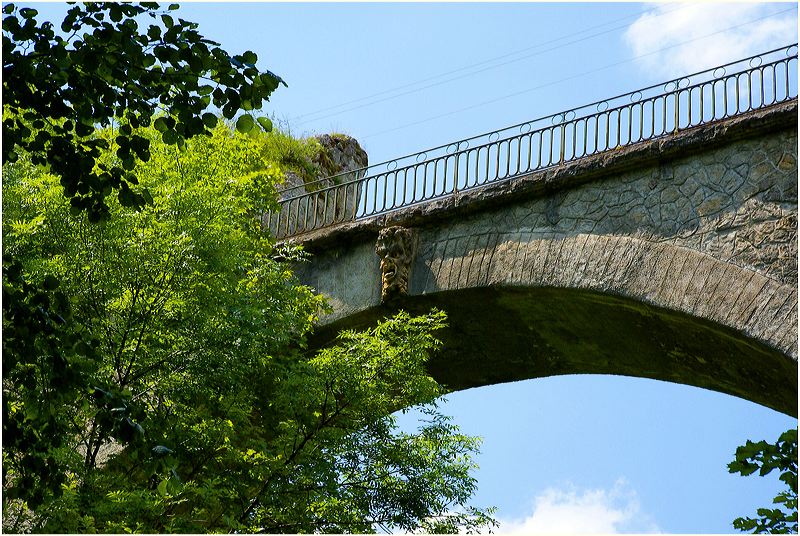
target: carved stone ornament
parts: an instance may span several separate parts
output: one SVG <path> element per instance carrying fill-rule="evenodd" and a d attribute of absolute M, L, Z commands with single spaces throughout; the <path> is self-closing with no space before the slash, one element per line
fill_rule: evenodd
<path fill-rule="evenodd" d="M 379 233 L 376 245 L 376 253 L 381 259 L 381 271 L 382 291 L 381 298 L 383 303 L 397 297 L 407 295 L 410 271 L 414 256 L 415 238 L 415 231 L 399 226 L 383 228 Z"/>

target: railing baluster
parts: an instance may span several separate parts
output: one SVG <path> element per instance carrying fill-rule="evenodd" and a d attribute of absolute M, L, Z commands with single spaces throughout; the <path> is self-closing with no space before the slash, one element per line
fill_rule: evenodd
<path fill-rule="evenodd" d="M 310 202 L 310 197 L 307 196 L 305 199 L 306 203 L 305 204 L 304 220 L 303 225 L 303 230 L 305 231 L 309 230 L 308 227 L 308 217 Z"/>
<path fill-rule="evenodd" d="M 679 93 L 677 90 L 674 94 L 674 132 L 677 133 L 679 128 Z M 677 81 L 676 84 L 677 87 Z"/>
<path fill-rule="evenodd" d="M 474 175 L 474 181 L 475 185 L 479 185 L 479 168 L 480 152 L 480 148 L 475 149 Z"/>
<path fill-rule="evenodd" d="M 496 149 L 495 170 L 495 177 L 491 180 L 496 180 L 499 178 L 500 168 L 500 161 L 501 147 L 500 143 L 497 143 L 494 145 Z"/>
<path fill-rule="evenodd" d="M 484 184 L 489 181 L 490 166 L 491 152 L 491 145 L 487 145 L 486 148 L 486 160 L 485 175 L 483 178 L 482 184 Z"/>
<path fill-rule="evenodd" d="M 785 75 L 786 87 L 785 100 L 788 100 L 790 97 L 790 84 L 789 67 L 789 63 L 787 62 L 783 65 L 785 65 L 786 77 Z"/>
<path fill-rule="evenodd" d="M 408 173 L 408 169 L 407 167 L 404 171 L 403 186 L 402 203 L 405 204 L 407 203 L 406 195 L 407 191 Z"/>
<path fill-rule="evenodd" d="M 504 177 L 508 177 L 512 174 L 510 173 L 511 153 L 511 140 L 506 140 L 505 144 L 506 146 L 506 169 Z"/>

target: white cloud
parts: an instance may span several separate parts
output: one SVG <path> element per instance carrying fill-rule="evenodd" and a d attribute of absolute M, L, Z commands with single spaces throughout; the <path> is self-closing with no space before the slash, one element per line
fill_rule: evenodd
<path fill-rule="evenodd" d="M 619 479 L 611 489 L 579 489 L 572 485 L 567 485 L 560 489 L 550 488 L 536 496 L 532 504 L 532 513 L 523 519 L 509 520 L 499 519 L 500 526 L 496 532 L 500 534 L 561 533 L 584 533 L 607 534 L 625 532 L 648 533 L 659 532 L 657 525 L 641 509 L 636 491 L 631 488 L 624 479 Z"/>
<path fill-rule="evenodd" d="M 709 68 L 796 42 L 797 38 L 797 12 L 791 4 L 735 3 L 696 2 L 689 4 L 646 4 L 645 9 L 649 11 L 638 18 L 625 32 L 624 39 L 631 48 L 635 56 L 648 55 L 638 60 L 643 68 L 652 71 L 661 78 L 672 78 Z M 789 9 L 790 11 L 770 17 L 766 16 Z M 662 52 L 649 54 L 660 49 L 667 49 Z"/>

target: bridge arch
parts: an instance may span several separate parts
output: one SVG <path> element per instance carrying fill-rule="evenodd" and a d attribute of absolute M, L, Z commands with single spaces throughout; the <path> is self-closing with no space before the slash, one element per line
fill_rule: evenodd
<path fill-rule="evenodd" d="M 557 374 L 602 373 L 639 376 L 695 385 L 739 396 L 791 415 L 797 415 L 797 106 L 793 104 L 693 130 L 455 195 L 450 198 L 319 231 L 302 238 L 314 259 L 298 270 L 301 280 L 327 295 L 333 307 L 316 336 L 319 345 L 339 327 L 363 327 L 399 308 L 419 313 L 435 305 L 449 312 L 451 327 L 443 334 L 444 350 L 430 365 L 435 378 L 455 389 Z M 411 230 L 407 293 L 382 304 L 381 261 L 375 251 L 378 232 L 393 225 Z"/>
<path fill-rule="evenodd" d="M 450 288 L 400 298 L 390 304 L 379 305 L 348 315 L 319 329 L 314 345 L 324 345 L 342 328 L 366 328 L 399 309 L 422 314 L 435 307 L 448 311 L 448 326 L 439 336 L 445 344 L 429 365 L 432 376 L 452 390 L 458 390 L 519 380 L 568 374 L 617 374 L 688 384 L 734 395 L 791 415 L 797 416 L 797 361 L 785 353 L 721 322 L 715 311 L 730 310 L 727 320 L 789 338 L 779 327 L 796 309 L 796 298 L 780 296 L 784 288 L 708 258 L 694 259 L 697 254 L 668 246 L 661 249 L 660 256 L 672 257 L 672 262 L 688 262 L 709 267 L 695 272 L 684 285 L 665 285 L 663 280 L 646 276 L 660 261 L 645 258 L 658 252 L 641 252 L 641 273 L 627 280 L 619 276 L 618 263 L 596 263 L 598 271 L 586 273 L 577 284 L 570 279 L 570 268 L 549 281 L 534 272 L 531 282 L 516 278 L 511 285 L 495 280 L 487 268 L 470 272 Z M 708 306 L 701 291 L 704 280 L 719 278 L 711 298 L 724 306 L 716 308 Z M 733 289 L 728 285 L 742 275 L 750 281 Z M 566 261 L 578 265 L 589 259 L 574 257 Z M 756 322 L 756 318 L 772 317 L 772 322 Z M 474 279 L 477 286 L 461 285 Z M 634 297 L 633 287 L 641 293 Z"/>
<path fill-rule="evenodd" d="M 717 259 L 710 255 L 667 242 L 654 242 L 634 237 L 597 235 L 580 233 L 569 236 L 526 239 L 519 234 L 488 233 L 481 235 L 449 240 L 443 245 L 433 245 L 444 249 L 428 268 L 424 256 L 414 269 L 428 273 L 416 275 L 417 287 L 411 286 L 412 294 L 431 294 L 437 292 L 486 287 L 575 289 L 618 296 L 727 326 L 754 340 L 761 341 L 793 357 L 797 352 L 797 331 L 790 328 L 797 325 L 797 288 L 751 269 Z"/>

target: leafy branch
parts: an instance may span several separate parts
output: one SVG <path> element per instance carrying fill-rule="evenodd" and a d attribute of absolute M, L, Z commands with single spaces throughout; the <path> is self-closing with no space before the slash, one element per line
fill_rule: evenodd
<path fill-rule="evenodd" d="M 797 428 L 785 431 L 774 444 L 765 441 L 753 442 L 748 440 L 746 444 L 737 448 L 734 462 L 728 464 L 729 472 L 747 476 L 756 472 L 763 477 L 775 470 L 780 472 L 779 480 L 785 485 L 785 489 L 775 496 L 773 503 L 777 507 L 757 509 L 758 518 L 742 517 L 735 519 L 732 525 L 738 530 L 759 533 L 797 533 L 798 527 L 797 432 Z"/>

